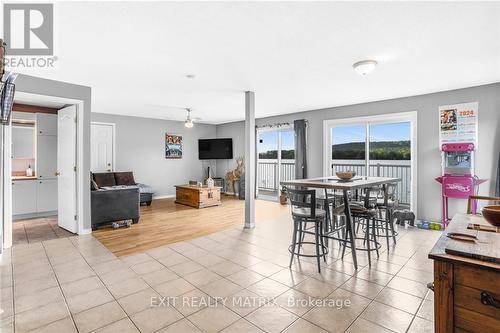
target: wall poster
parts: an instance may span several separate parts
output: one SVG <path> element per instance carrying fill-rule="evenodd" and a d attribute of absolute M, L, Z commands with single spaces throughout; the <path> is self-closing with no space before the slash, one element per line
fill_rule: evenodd
<path fill-rule="evenodd" d="M 439 113 L 440 129 L 439 127 L 440 146 L 445 143 L 455 143 L 462 142 L 473 143 L 477 147 L 478 115 L 478 102 L 473 102 L 471 103 L 465 103 L 452 105 L 442 106 L 439 107 Z"/>
<path fill-rule="evenodd" d="M 169 134 L 165 134 L 165 158 L 170 159 L 178 159 L 182 158 L 182 136 Z"/>

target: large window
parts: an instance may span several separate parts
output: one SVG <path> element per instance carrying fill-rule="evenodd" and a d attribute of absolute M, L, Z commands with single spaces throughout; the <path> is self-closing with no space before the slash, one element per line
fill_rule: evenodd
<path fill-rule="evenodd" d="M 295 158 L 294 131 L 289 127 L 277 129 L 270 129 L 266 128 L 258 131 L 257 136 L 257 195 L 261 198 L 276 200 L 278 199 L 280 186 L 278 184 L 282 181 L 294 179 L 295 169 Z"/>
<path fill-rule="evenodd" d="M 333 175 L 338 171 L 354 170 L 358 175 L 365 176 L 393 177 L 400 178 L 396 194 L 401 205 L 410 207 L 413 203 L 414 188 L 413 181 L 416 175 L 413 169 L 414 163 L 412 151 L 414 151 L 416 118 L 414 113 L 346 119 L 325 121 L 325 161 L 324 172 L 325 176 Z"/>

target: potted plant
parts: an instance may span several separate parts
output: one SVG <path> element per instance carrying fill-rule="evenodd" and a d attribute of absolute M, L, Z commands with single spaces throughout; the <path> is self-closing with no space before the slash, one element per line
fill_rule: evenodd
<path fill-rule="evenodd" d="M 287 203 L 287 190 L 285 186 L 282 186 L 280 192 L 280 198 L 279 196 L 280 204 L 282 205 L 286 205 Z"/>

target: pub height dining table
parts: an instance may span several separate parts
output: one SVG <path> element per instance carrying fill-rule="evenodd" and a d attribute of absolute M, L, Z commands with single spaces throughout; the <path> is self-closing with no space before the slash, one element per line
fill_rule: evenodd
<path fill-rule="evenodd" d="M 387 185 L 399 182 L 400 178 L 362 176 L 355 176 L 353 179 L 346 181 L 334 176 L 292 180 L 280 182 L 281 186 L 302 188 L 323 189 L 324 193 L 325 210 L 327 214 L 330 214 L 329 203 L 334 201 L 330 201 L 328 190 L 341 191 L 342 193 L 345 219 L 345 238 L 334 237 L 335 230 L 329 230 L 329 224 L 324 222 L 324 232 L 323 237 L 339 241 L 344 244 L 343 251 L 345 251 L 346 246 L 350 247 L 355 269 L 358 269 L 356 250 L 356 246 L 353 219 L 349 202 L 349 194 L 357 194 L 361 190 L 365 190 L 362 198 L 365 208 L 369 208 L 370 202 L 370 191 L 378 186 L 382 186 L 384 192 Z"/>

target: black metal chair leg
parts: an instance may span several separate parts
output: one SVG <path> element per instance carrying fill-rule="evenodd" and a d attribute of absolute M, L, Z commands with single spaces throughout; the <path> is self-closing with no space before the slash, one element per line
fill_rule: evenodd
<path fill-rule="evenodd" d="M 389 229 L 388 225 L 389 223 L 387 219 L 386 218 L 385 225 L 385 233 L 386 239 L 387 251 L 389 251 Z"/>
<path fill-rule="evenodd" d="M 297 253 L 300 254 L 301 248 L 301 242 L 303 242 L 303 239 L 305 235 L 303 232 L 303 224 L 302 226 L 303 221 L 298 221 L 298 230 L 299 234 L 298 235 L 299 239 L 298 244 L 298 248 Z"/>
<path fill-rule="evenodd" d="M 319 235 L 319 224 L 317 223 L 315 223 L 315 238 L 316 252 L 316 256 L 318 267 L 318 272 L 321 273 L 321 268 L 320 253 L 319 248 L 320 244 Z"/>
<path fill-rule="evenodd" d="M 323 229 L 321 225 L 318 228 L 318 229 L 320 233 L 321 246 L 322 254 L 325 264 L 326 262 L 326 257 L 324 241 L 325 238 L 323 236 Z"/>
<path fill-rule="evenodd" d="M 369 265 L 371 265 L 371 250 L 370 241 L 371 243 L 370 236 L 370 219 L 366 219 L 366 225 L 365 240 L 367 249 L 368 259 Z"/>
<path fill-rule="evenodd" d="M 390 216 L 390 227 L 392 232 L 394 244 L 396 244 L 396 235 L 394 225 L 394 221 L 392 215 L 393 217 L 392 212 L 392 211 L 391 209 Z"/>
<path fill-rule="evenodd" d="M 293 261 L 294 256 L 297 242 L 297 221 L 294 220 L 294 228 L 292 236 L 292 249 L 290 261 L 289 267 L 291 268 Z"/>
<path fill-rule="evenodd" d="M 374 242 L 377 255 L 377 258 L 379 258 L 379 251 L 377 241 L 375 230 L 376 226 L 376 221 L 374 218 L 372 226 L 373 230 L 372 231 L 372 235 Z"/>

